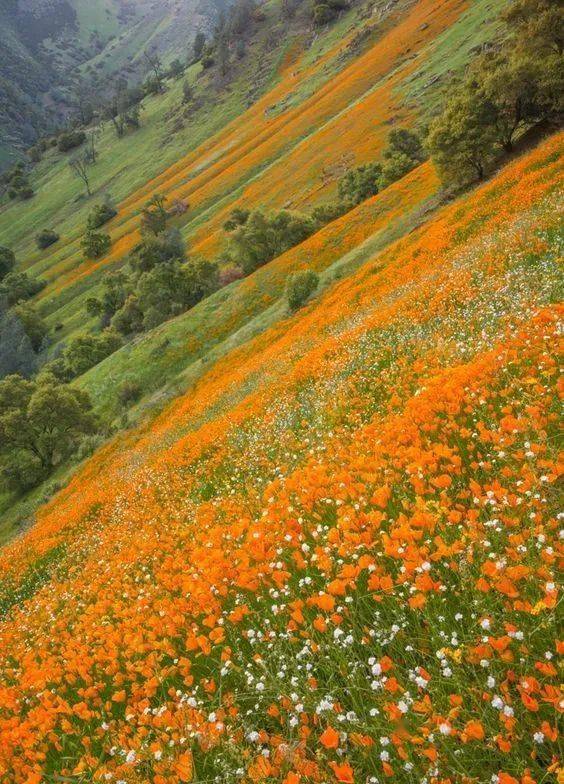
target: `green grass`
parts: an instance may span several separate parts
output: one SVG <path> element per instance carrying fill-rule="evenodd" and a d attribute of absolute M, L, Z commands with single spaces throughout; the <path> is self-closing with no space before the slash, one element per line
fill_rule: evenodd
<path fill-rule="evenodd" d="M 436 113 L 442 100 L 443 92 L 454 73 L 462 73 L 464 68 L 483 44 L 499 37 L 502 27 L 499 21 L 499 14 L 506 4 L 503 0 L 474 0 L 456 22 L 439 35 L 429 44 L 422 66 L 397 89 L 404 95 L 408 103 L 416 103 L 422 120 L 427 120 Z"/>

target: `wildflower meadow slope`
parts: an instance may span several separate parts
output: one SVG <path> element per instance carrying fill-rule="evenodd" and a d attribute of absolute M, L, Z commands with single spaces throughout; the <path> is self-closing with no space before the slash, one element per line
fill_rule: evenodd
<path fill-rule="evenodd" d="M 301 310 L 219 359 L 199 381 L 151 422 L 120 436 L 92 458 L 62 492 L 40 511 L 35 527 L 0 552 L 0 781 L 4 784 L 56 782 L 257 782 L 371 784 L 393 782 L 529 784 L 562 780 L 557 723 L 562 706 L 557 667 L 558 560 L 562 553 L 557 497 L 562 464 L 558 450 L 561 271 L 562 133 L 502 169 L 491 181 L 451 204 L 329 287 Z"/>

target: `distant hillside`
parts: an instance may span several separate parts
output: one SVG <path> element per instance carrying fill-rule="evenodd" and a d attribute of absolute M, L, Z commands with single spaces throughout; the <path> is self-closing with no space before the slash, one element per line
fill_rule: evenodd
<path fill-rule="evenodd" d="M 165 60 L 177 56 L 184 58 L 192 40 L 198 31 L 210 32 L 224 0 L 135 0 L 0 0 L 0 168 L 4 167 L 20 150 L 33 144 L 41 133 L 47 131 L 65 116 L 72 102 L 72 83 L 79 75 L 89 80 L 106 79 L 109 74 L 121 74 L 132 80 L 140 78 L 144 72 L 143 52 L 148 46 L 159 51 Z"/>

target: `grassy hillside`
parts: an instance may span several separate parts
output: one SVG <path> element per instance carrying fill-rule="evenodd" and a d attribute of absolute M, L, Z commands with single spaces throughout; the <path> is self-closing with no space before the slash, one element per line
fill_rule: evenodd
<path fill-rule="evenodd" d="M 218 91 L 214 75 L 200 73 L 200 64 L 188 71 L 196 96 L 186 115 L 181 103 L 181 81 L 169 82 L 165 95 L 145 99 L 141 129 L 118 141 L 110 123 L 101 130 L 98 162 L 91 169 L 93 195 L 89 200 L 68 167 L 68 154 L 49 152 L 32 173 L 36 197 L 23 206 L 5 204 L 0 213 L 0 241 L 15 249 L 22 269 L 48 282 L 36 303 L 51 329 L 49 355 L 54 355 L 74 336 L 96 327 L 85 311 L 85 299 L 96 294 L 107 271 L 119 267 L 138 238 L 139 212 L 148 197 L 158 189 L 170 199 L 187 199 L 191 209 L 175 220 L 193 253 L 214 257 L 225 243 L 220 224 L 235 206 L 305 209 L 333 198 L 338 180 L 347 167 L 378 157 L 391 124 L 424 122 L 431 95 L 439 95 L 449 70 L 440 53 L 452 41 L 469 51 L 497 33 L 498 4 L 483 4 L 481 15 L 460 2 L 379 4 L 370 17 L 357 8 L 320 33 L 315 33 L 306 13 L 288 23 L 281 20 L 279 7 L 274 1 L 262 7 L 264 18 L 226 88 Z M 119 385 L 126 380 L 140 385 L 144 397 L 128 415 L 137 418 L 200 374 L 208 363 L 285 313 L 281 298 L 288 273 L 311 263 L 321 272 L 338 260 L 343 273 L 402 232 L 416 225 L 437 200 L 438 181 L 428 166 L 319 233 L 248 280 L 233 284 L 190 312 L 139 338 L 75 382 L 92 393 L 95 408 L 113 423 L 122 423 L 123 407 L 118 398 Z M 101 261 L 85 261 L 79 246 L 89 210 L 108 192 L 116 202 L 119 215 L 108 225 L 114 246 Z M 29 518 L 30 508 L 46 491 L 41 488 L 16 504 L 11 496 L 0 498 L 5 536 L 12 532 L 15 521 Z M 62 234 L 60 242 L 41 252 L 36 249 L 34 235 L 47 226 Z M 52 481 L 65 481 L 65 468 Z M 286 171 L 296 172 L 289 182 Z"/>
<path fill-rule="evenodd" d="M 25 495 L 0 496 L 0 784 L 181 784 L 276 784 L 547 784 L 563 776 L 558 746 L 558 570 L 561 565 L 558 343 L 562 316 L 562 169 L 564 133 L 536 131 L 481 184 L 447 193 L 429 159 L 243 278 L 227 284 L 182 314 L 127 340 L 121 348 L 70 383 L 89 394 L 104 430 L 95 452 L 57 466 L 47 481 Z M 101 129 L 88 198 L 69 168 L 69 155 L 51 148 L 30 174 L 36 196 L 28 202 L 0 203 L 0 242 L 17 253 L 18 268 L 47 283 L 32 302 L 49 325 L 50 342 L 41 359 L 55 358 L 77 335 L 101 330 L 85 310 L 86 300 L 99 294 L 107 274 L 124 266 L 140 237 L 141 210 L 155 192 L 190 205 L 170 221 L 188 245 L 190 255 L 224 263 L 226 219 L 234 208 L 310 211 L 335 199 L 343 173 L 381 158 L 391 128 L 425 128 L 476 51 L 504 34 L 498 20 L 503 0 L 381 0 L 344 11 L 332 24 L 316 30 L 305 4 L 286 19 L 277 0 L 262 5 L 243 57 L 231 62 L 228 78 L 198 64 L 143 103 L 140 128 L 118 139 L 110 122 Z M 89 212 L 109 194 L 118 212 L 108 225 L 112 249 L 97 260 L 85 260 L 80 245 Z M 128 61 L 153 32 L 160 4 L 140 3 L 141 18 L 116 45 Z M 302 307 L 291 312 L 285 290 L 293 272 L 315 270 L 319 285 Z M 74 3 L 85 30 L 94 23 L 113 35 L 116 4 Z M 57 229 L 59 242 L 39 251 L 34 238 L 44 228 Z M 124 382 L 140 393 L 124 402 Z M 184 77 L 194 96 L 183 104 Z"/>
<path fill-rule="evenodd" d="M 84 466 L 71 483 L 42 510 L 32 531 L 2 551 L 2 648 L 10 653 L 3 666 L 0 773 L 12 781 L 100 780 L 147 781 L 363 781 L 389 776 L 404 782 L 427 776 L 453 781 L 541 782 L 555 763 L 556 647 L 554 620 L 557 535 L 557 369 L 552 351 L 559 312 L 559 192 L 563 138 L 560 134 L 504 169 L 493 181 L 435 213 L 420 228 L 373 252 L 294 317 L 278 320 L 218 360 L 156 419 L 119 437 Z"/>
<path fill-rule="evenodd" d="M 34 144 L 38 138 L 62 125 L 72 109 L 73 97 L 72 83 L 79 76 L 97 86 L 96 90 L 102 94 L 119 75 L 137 82 L 146 75 L 147 67 L 143 54 L 148 47 L 159 51 L 168 62 L 175 57 L 185 60 L 197 31 L 210 33 L 223 3 L 163 0 L 157 4 L 147 0 L 94 0 L 32 0 L 28 3 L 5 0 L 0 6 L 0 96 L 4 110 L 0 119 L 0 171 L 25 155 L 25 150 Z"/>

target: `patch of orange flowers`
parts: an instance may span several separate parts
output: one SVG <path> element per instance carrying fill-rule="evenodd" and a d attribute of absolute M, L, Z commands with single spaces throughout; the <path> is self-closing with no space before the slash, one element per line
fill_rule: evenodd
<path fill-rule="evenodd" d="M 553 301 L 560 278 L 557 237 L 563 134 L 559 134 L 370 260 L 297 313 L 218 361 L 198 383 L 153 421 L 107 445 L 40 513 L 35 527 L 0 553 L 0 782 L 23 784 L 58 781 L 175 784 L 179 782 L 386 782 L 537 784 L 561 776 L 557 719 L 563 707 L 556 662 L 564 646 L 557 636 L 558 570 L 563 552 L 557 490 L 563 467 L 557 440 L 560 395 L 558 357 L 562 308 Z"/>

